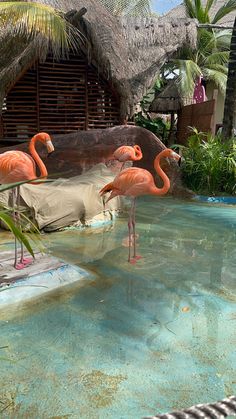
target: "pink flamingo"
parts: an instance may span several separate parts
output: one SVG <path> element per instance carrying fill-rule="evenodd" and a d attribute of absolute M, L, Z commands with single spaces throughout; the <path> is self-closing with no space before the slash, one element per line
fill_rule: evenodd
<path fill-rule="evenodd" d="M 30 140 L 29 149 L 31 156 L 24 152 L 15 150 L 13 151 L 8 151 L 0 154 L 0 184 L 5 184 L 24 181 L 28 180 L 37 179 L 36 168 L 36 163 L 40 170 L 40 178 L 46 178 L 48 174 L 46 167 L 36 151 L 35 147 L 35 143 L 39 141 L 46 145 L 49 154 L 54 150 L 54 148 L 49 134 L 43 132 L 37 134 Z M 28 258 L 24 258 L 23 244 L 21 242 L 21 253 L 20 262 L 17 264 L 17 242 L 15 237 L 15 254 L 14 267 L 17 269 L 22 269 L 29 264 L 32 260 Z M 19 219 L 18 211 L 16 211 L 16 207 L 18 207 L 20 200 L 20 186 L 18 186 L 12 190 L 12 199 L 15 219 Z"/>
<path fill-rule="evenodd" d="M 123 163 L 121 167 L 121 171 L 123 169 L 126 162 L 129 161 L 136 161 L 141 160 L 143 156 L 142 153 L 141 148 L 137 145 L 133 145 L 135 146 L 122 146 L 115 150 L 115 151 L 113 154 L 113 158 L 118 161 Z"/>
<path fill-rule="evenodd" d="M 134 263 L 141 257 L 136 254 L 136 244 L 135 221 L 135 213 L 136 197 L 143 195 L 157 195 L 159 196 L 164 195 L 170 190 L 170 180 L 160 166 L 160 160 L 167 157 L 172 158 L 180 162 L 181 157 L 172 150 L 167 148 L 157 155 L 154 161 L 154 167 L 156 171 L 160 176 L 163 181 L 163 186 L 160 188 L 156 187 L 152 174 L 145 169 L 132 167 L 124 170 L 119 173 L 112 182 L 104 186 L 100 191 L 101 196 L 108 192 L 112 192 L 106 202 L 118 195 L 129 196 L 132 198 L 132 203 L 129 215 L 128 225 L 129 237 L 129 247 L 128 262 Z M 133 257 L 131 260 L 131 246 L 133 237 Z"/>

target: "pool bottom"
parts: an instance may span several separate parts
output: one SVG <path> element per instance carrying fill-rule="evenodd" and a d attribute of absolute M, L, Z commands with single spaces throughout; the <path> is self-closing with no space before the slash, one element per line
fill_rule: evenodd
<path fill-rule="evenodd" d="M 210 212 L 201 204 L 188 204 L 166 199 L 157 202 L 153 199 L 141 201 L 138 205 L 137 220 L 138 248 L 143 257 L 135 266 L 127 264 L 127 220 L 125 216 L 109 228 L 79 232 L 63 232 L 50 236 L 50 248 L 57 257 L 63 257 L 71 263 L 76 263 L 93 274 L 79 287 L 73 285 L 70 290 L 46 297 L 8 315 L 7 310 L 1 320 L 1 375 L 0 408 L 2 418 L 51 418 L 55 417 L 76 418 L 139 418 L 184 408 L 200 403 L 214 402 L 236 393 L 235 322 L 236 318 L 235 267 L 235 232 L 232 227 L 235 217 L 231 208 L 214 208 Z"/>

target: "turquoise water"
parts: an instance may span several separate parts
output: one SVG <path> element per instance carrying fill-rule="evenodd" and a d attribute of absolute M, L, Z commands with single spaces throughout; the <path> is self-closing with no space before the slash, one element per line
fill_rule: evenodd
<path fill-rule="evenodd" d="M 127 214 L 122 214 L 115 223 L 101 228 L 59 232 L 45 236 L 45 242 L 53 254 L 90 271 L 91 275 L 82 284 L 27 305 L 1 314 L 1 333 L 0 356 L 1 367 L 0 390 L 0 418 L 136 418 L 190 406 L 197 403 L 212 402 L 236 393 L 236 248 L 235 244 L 236 206 L 212 206 L 205 204 L 178 201 L 170 198 L 158 199 L 149 197 L 138 200 L 137 214 L 138 252 L 144 257 L 135 265 L 127 264 Z M 7 242 L 11 236 L 5 233 L 4 237 Z"/>

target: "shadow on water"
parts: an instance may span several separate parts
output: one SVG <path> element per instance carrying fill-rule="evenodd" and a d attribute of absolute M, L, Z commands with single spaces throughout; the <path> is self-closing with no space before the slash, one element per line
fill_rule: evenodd
<path fill-rule="evenodd" d="M 2 408 L 2 417 L 47 417 L 134 418 L 189 406 L 197 403 L 214 401 L 234 393 L 236 389 L 235 374 L 236 313 L 235 272 L 235 207 L 210 207 L 206 205 L 175 201 L 169 198 L 158 200 L 146 198 L 139 201 L 137 215 L 138 251 L 143 257 L 135 266 L 127 263 L 127 218 L 125 213 L 115 223 L 102 228 L 60 232 L 44 236 L 48 246 L 55 255 L 89 270 L 92 274 L 83 283 L 52 295 L 4 315 L 1 322 L 1 374 L 0 413 Z"/>

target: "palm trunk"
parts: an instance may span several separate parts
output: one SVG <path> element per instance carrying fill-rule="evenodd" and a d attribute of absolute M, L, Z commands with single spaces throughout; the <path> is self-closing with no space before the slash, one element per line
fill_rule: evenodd
<path fill-rule="evenodd" d="M 223 127 L 222 134 L 223 141 L 227 141 L 227 139 L 232 138 L 233 134 L 233 130 L 236 126 L 236 17 L 234 23 L 231 41 L 229 62 L 228 69 L 228 73 L 226 93 L 224 109 Z"/>

